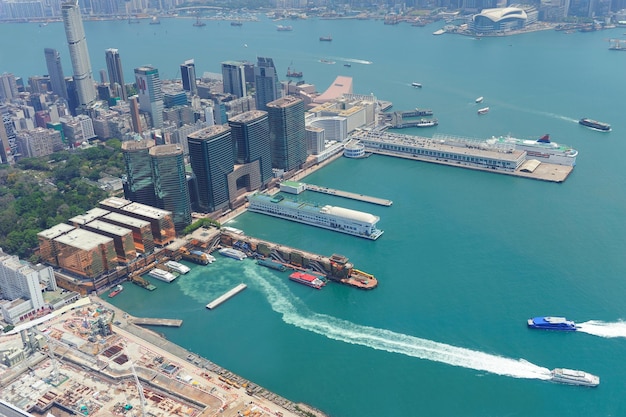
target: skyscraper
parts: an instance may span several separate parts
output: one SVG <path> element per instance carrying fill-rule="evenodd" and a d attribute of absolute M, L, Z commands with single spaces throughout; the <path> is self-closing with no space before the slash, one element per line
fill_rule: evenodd
<path fill-rule="evenodd" d="M 132 124 L 132 128 L 135 133 L 141 134 L 143 129 L 142 128 L 141 120 L 139 110 L 138 96 L 136 95 L 129 98 L 130 106 L 130 111 Z"/>
<path fill-rule="evenodd" d="M 183 146 L 174 144 L 160 145 L 152 147 L 149 152 L 152 160 L 153 182 L 154 182 L 156 201 L 157 207 L 172 212 L 175 229 L 179 231 L 183 229 L 191 223 L 191 207 L 190 198 L 184 163 Z"/>
<path fill-rule="evenodd" d="M 163 93 L 161 87 L 161 82 L 159 76 L 158 69 L 148 66 L 145 66 L 134 69 L 140 107 L 141 111 L 150 114 L 152 126 L 154 128 L 161 128 L 163 125 Z"/>
<path fill-rule="evenodd" d="M 253 110 L 238 115 L 231 118 L 228 123 L 231 128 L 231 133 L 235 147 L 235 156 L 237 164 L 247 164 L 255 161 L 259 161 L 259 167 L 260 183 L 265 184 L 273 177 L 272 168 L 272 160 L 268 116 L 267 112 L 259 110 Z"/>
<path fill-rule="evenodd" d="M 118 97 L 125 101 L 128 99 L 123 73 L 122 65 L 118 50 L 113 48 L 105 50 L 105 56 L 109 80 L 109 84 L 112 92 Z"/>
<path fill-rule="evenodd" d="M 305 109 L 303 100 L 293 96 L 286 96 L 286 97 L 276 100 L 267 104 L 270 129 L 270 138 L 272 153 L 272 167 L 288 171 L 297 168 L 306 161 L 307 153 L 306 145 L 305 116 L 304 118 Z"/>
<path fill-rule="evenodd" d="M 48 73 L 53 93 L 66 100 L 68 99 L 67 87 L 65 81 L 65 77 L 63 71 L 59 52 L 57 50 L 50 48 L 45 48 L 44 51 Z"/>
<path fill-rule="evenodd" d="M 10 100 L 16 97 L 18 93 L 18 88 L 16 79 L 13 73 L 6 73 L 0 74 L 0 100 Z"/>
<path fill-rule="evenodd" d="M 195 70 L 195 64 L 193 59 L 185 61 L 181 66 L 180 65 L 183 88 L 185 91 L 189 91 L 192 95 L 196 95 L 197 93 L 196 75 Z"/>
<path fill-rule="evenodd" d="M 266 110 L 266 104 L 277 99 L 282 97 L 281 90 L 281 85 L 272 58 L 257 57 L 257 66 L 254 67 L 255 93 L 256 108 L 259 110 Z"/>
<path fill-rule="evenodd" d="M 150 148 L 154 146 L 154 141 L 150 140 L 141 140 L 139 141 L 126 141 L 122 142 L 122 152 L 126 169 L 126 176 L 124 186 L 124 194 L 126 199 L 148 205 L 152 206 L 156 206 L 155 190 L 152 178 L 152 167 L 150 153 L 149 155 Z"/>
<path fill-rule="evenodd" d="M 78 101 L 78 106 L 83 107 L 93 103 L 96 99 L 96 92 L 93 79 L 89 56 L 86 39 L 79 7 L 78 0 L 69 0 L 61 5 L 63 19 L 73 70 L 73 77 L 77 93 Z"/>
<path fill-rule="evenodd" d="M 245 68 L 243 63 L 234 61 L 222 62 L 223 92 L 228 94 L 232 94 L 238 97 L 243 97 L 247 95 L 245 79 Z"/>
<path fill-rule="evenodd" d="M 220 125 L 215 125 L 192 133 L 188 137 L 189 156 L 193 172 L 197 177 L 198 203 L 200 210 L 208 213 L 228 207 L 229 203 L 228 182 L 228 175 L 234 170 L 234 160 L 231 130 L 228 126 Z"/>

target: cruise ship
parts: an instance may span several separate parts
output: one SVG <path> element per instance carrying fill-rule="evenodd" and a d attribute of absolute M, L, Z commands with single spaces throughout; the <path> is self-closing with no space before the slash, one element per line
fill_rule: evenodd
<path fill-rule="evenodd" d="M 176 277 L 174 274 L 158 268 L 154 268 L 147 274 L 150 276 L 157 279 L 168 283 L 173 281 Z"/>
<path fill-rule="evenodd" d="M 600 382 L 600 377 L 578 370 L 574 370 L 562 368 L 556 368 L 551 371 L 551 381 L 564 384 L 575 385 L 587 386 L 592 387 L 597 387 Z"/>
<path fill-rule="evenodd" d="M 219 253 L 224 256 L 239 260 L 242 260 L 248 257 L 245 253 L 235 249 L 231 248 L 223 248 L 219 250 Z"/>
<path fill-rule="evenodd" d="M 563 317 L 542 316 L 544 317 L 535 317 L 528 320 L 528 328 L 543 329 L 547 330 L 570 331 L 576 331 L 576 323 Z"/>
<path fill-rule="evenodd" d="M 272 196 L 264 194 L 256 193 L 247 197 L 249 204 L 248 211 L 260 213 L 293 221 L 373 240 L 378 239 L 384 232 L 375 227 L 380 217 L 367 213 L 328 205 L 320 206 L 288 199 L 282 196 Z"/>
<path fill-rule="evenodd" d="M 508 136 L 493 137 L 485 142 L 494 145 L 512 145 L 518 150 L 526 151 L 527 159 L 535 159 L 547 163 L 570 166 L 575 166 L 578 151 L 568 146 L 559 144 L 550 140 L 550 136 L 547 134 L 537 140 L 519 139 Z"/>
<path fill-rule="evenodd" d="M 168 268 L 180 274 L 185 274 L 189 272 L 190 268 L 180 263 L 173 261 L 169 261 L 164 264 L 168 267 Z"/>
<path fill-rule="evenodd" d="M 324 281 L 318 277 L 314 275 L 301 272 L 293 272 L 289 277 L 290 280 L 303 284 L 313 288 L 320 289 L 325 285 Z"/>

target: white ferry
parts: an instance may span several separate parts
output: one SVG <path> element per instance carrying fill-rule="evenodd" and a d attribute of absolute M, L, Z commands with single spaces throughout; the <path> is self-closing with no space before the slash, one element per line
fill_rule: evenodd
<path fill-rule="evenodd" d="M 556 368 L 551 371 L 552 381 L 571 385 L 580 385 L 584 386 L 595 387 L 599 385 L 600 381 L 600 377 L 578 370 L 574 370 L 562 368 Z"/>
<path fill-rule="evenodd" d="M 513 145 L 518 150 L 526 151 L 527 159 L 535 159 L 547 163 L 570 166 L 575 166 L 578 151 L 568 146 L 559 144 L 551 141 L 549 135 L 547 134 L 536 140 L 531 140 L 519 139 L 508 136 L 494 137 L 487 140 L 487 143 L 496 145 L 505 144 Z"/>
<path fill-rule="evenodd" d="M 221 255 L 235 259 L 240 260 L 247 258 L 247 256 L 245 253 L 235 249 L 231 248 L 223 248 L 218 251 Z"/>
<path fill-rule="evenodd" d="M 169 261 L 164 264 L 169 268 L 169 269 L 179 273 L 180 274 L 185 274 L 189 272 L 190 268 L 180 263 L 173 261 Z"/>
<path fill-rule="evenodd" d="M 147 274 L 150 276 L 157 279 L 168 283 L 173 281 L 176 277 L 174 274 L 158 268 L 154 268 Z"/>
<path fill-rule="evenodd" d="M 251 211 L 285 219 L 356 236 L 374 240 L 378 239 L 384 232 L 375 227 L 380 217 L 367 213 L 329 205 L 321 206 L 291 200 L 281 196 L 273 196 L 257 193 L 247 197 L 249 204 L 248 210 Z"/>

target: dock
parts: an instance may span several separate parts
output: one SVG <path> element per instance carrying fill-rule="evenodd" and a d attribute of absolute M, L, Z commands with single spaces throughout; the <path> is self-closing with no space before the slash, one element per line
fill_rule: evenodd
<path fill-rule="evenodd" d="M 354 193 L 325 187 L 321 187 L 316 185 L 310 184 L 305 184 L 306 190 L 311 191 L 342 197 L 346 198 L 370 203 L 385 206 L 390 206 L 393 204 L 392 200 L 385 199 Z"/>
<path fill-rule="evenodd" d="M 179 327 L 183 324 L 183 320 L 177 319 L 151 318 L 142 318 L 134 317 L 129 319 L 129 321 L 136 325 L 164 326 L 169 327 Z"/>
<path fill-rule="evenodd" d="M 215 308 L 224 302 L 248 287 L 242 283 L 235 287 L 206 305 L 206 308 L 210 310 Z"/>

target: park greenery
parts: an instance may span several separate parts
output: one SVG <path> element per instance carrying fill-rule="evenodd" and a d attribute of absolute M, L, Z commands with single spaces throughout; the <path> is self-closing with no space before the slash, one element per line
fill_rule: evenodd
<path fill-rule="evenodd" d="M 0 166 L 0 246 L 5 252 L 33 262 L 39 261 L 36 251 L 38 244 L 37 234 L 42 231 L 57 224 L 67 222 L 70 218 L 84 213 L 110 194 L 99 187 L 98 180 L 104 177 L 120 177 L 125 173 L 120 140 L 113 139 L 97 146 L 60 151 L 46 157 L 34 158 L 22 158 L 13 166 L 4 165 Z"/>

